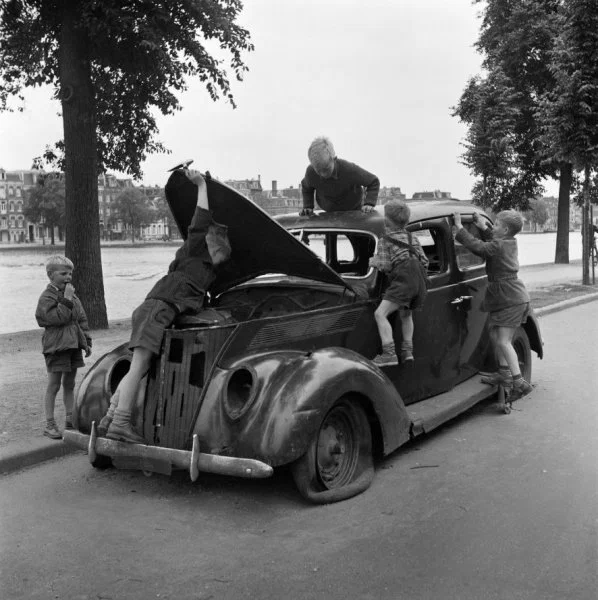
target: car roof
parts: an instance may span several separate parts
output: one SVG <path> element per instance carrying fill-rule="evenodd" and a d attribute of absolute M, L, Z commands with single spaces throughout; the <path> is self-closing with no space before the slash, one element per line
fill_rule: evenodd
<path fill-rule="evenodd" d="M 312 217 L 301 217 L 296 213 L 281 215 L 274 218 L 286 229 L 324 229 L 365 230 L 378 234 L 384 230 L 384 205 L 377 205 L 373 212 L 365 213 L 359 210 L 351 211 L 336 211 L 332 212 L 316 211 Z M 455 211 L 466 215 L 471 214 L 475 211 L 487 216 L 483 209 L 468 202 L 459 201 L 454 199 L 445 199 L 443 200 L 423 200 L 405 201 L 411 210 L 410 223 L 432 220 L 451 216 Z"/>

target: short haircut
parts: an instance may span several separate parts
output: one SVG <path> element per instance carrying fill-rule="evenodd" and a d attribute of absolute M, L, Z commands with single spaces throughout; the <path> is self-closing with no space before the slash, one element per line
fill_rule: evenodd
<path fill-rule="evenodd" d="M 308 150 L 308 157 L 311 164 L 316 165 L 325 164 L 336 157 L 333 145 L 329 138 L 321 136 L 314 139 L 311 143 Z"/>
<path fill-rule="evenodd" d="M 506 226 L 508 230 L 510 235 L 515 235 L 519 233 L 522 229 L 523 225 L 523 219 L 520 213 L 511 209 L 502 211 L 497 214 L 496 219 L 502 221 Z"/>
<path fill-rule="evenodd" d="M 50 275 L 54 271 L 59 270 L 66 267 L 72 270 L 74 269 L 74 265 L 72 261 L 66 257 L 61 255 L 52 255 L 46 259 L 45 264 L 47 274 Z"/>
<path fill-rule="evenodd" d="M 399 228 L 403 228 L 408 224 L 410 216 L 410 208 L 406 203 L 400 200 L 392 200 L 384 204 L 384 213 L 386 218 L 395 226 Z"/>

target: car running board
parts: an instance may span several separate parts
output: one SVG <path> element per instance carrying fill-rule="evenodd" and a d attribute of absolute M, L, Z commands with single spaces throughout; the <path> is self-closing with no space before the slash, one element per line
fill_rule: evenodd
<path fill-rule="evenodd" d="M 452 389 L 443 393 L 407 406 L 406 410 L 411 422 L 411 438 L 415 437 L 431 431 L 465 411 L 481 401 L 496 394 L 498 388 L 481 382 L 481 375 L 476 375 L 459 384 Z"/>

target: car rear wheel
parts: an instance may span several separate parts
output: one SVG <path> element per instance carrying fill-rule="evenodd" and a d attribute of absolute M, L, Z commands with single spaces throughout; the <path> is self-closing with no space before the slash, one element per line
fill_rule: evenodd
<path fill-rule="evenodd" d="M 532 373 L 532 354 L 529 339 L 523 327 L 519 327 L 516 331 L 513 337 L 512 344 L 517 354 L 519 364 L 521 373 L 526 381 L 530 382 Z"/>
<path fill-rule="evenodd" d="M 334 404 L 324 418 L 306 453 L 292 465 L 292 474 L 298 489 L 302 496 L 312 502 L 320 504 L 340 501 L 359 494 L 369 487 L 374 477 L 371 430 L 365 411 L 359 403 L 349 398 L 342 398 Z"/>

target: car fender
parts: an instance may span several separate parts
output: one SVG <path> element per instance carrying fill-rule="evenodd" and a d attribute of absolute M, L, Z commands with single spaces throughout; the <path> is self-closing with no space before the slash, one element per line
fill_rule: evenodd
<path fill-rule="evenodd" d="M 341 347 L 330 347 L 310 352 L 270 352 L 243 359 L 215 373 L 206 393 L 194 431 L 209 452 L 257 458 L 275 466 L 291 462 L 303 455 L 327 412 L 340 397 L 350 395 L 363 404 L 375 428 L 374 435 L 379 432 L 378 448 L 385 455 L 408 440 L 411 423 L 402 400 L 394 385 L 377 366 L 356 352 Z M 233 419 L 226 407 L 226 399 L 232 374 L 239 369 L 248 369 L 254 376 L 253 388 L 245 410 Z"/>
<path fill-rule="evenodd" d="M 528 314 L 527 321 L 522 325 L 529 339 L 531 349 L 535 351 L 539 359 L 543 359 L 543 341 L 541 336 L 541 332 L 538 320 L 533 310 Z"/>

